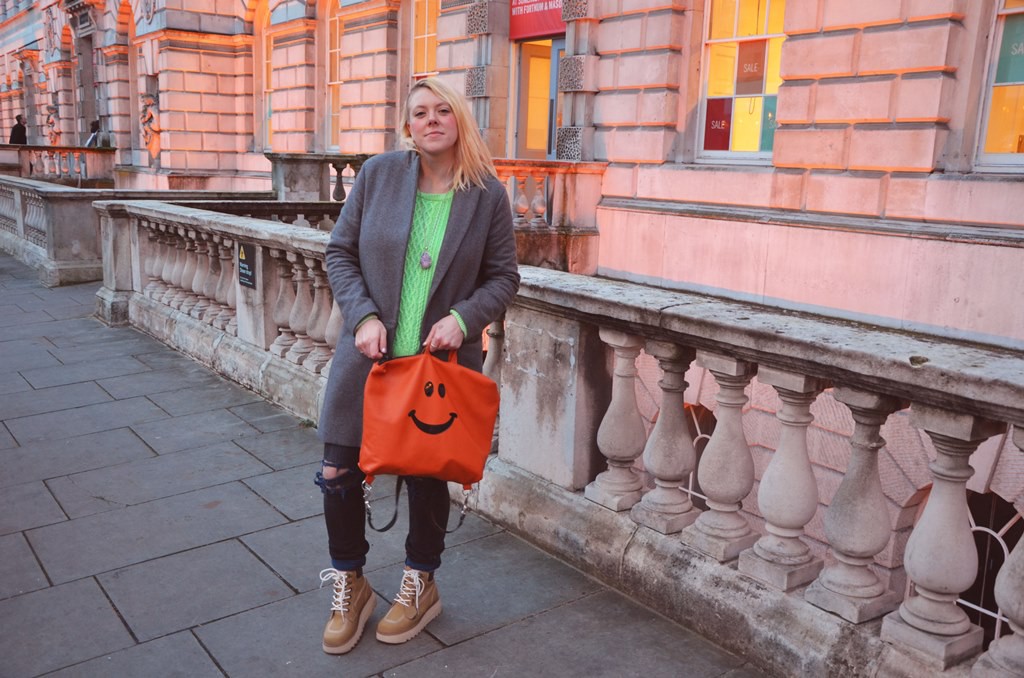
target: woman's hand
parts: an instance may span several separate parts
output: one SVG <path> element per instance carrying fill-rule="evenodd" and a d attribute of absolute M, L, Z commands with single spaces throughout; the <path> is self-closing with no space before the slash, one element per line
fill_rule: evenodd
<path fill-rule="evenodd" d="M 449 314 L 433 325 L 423 345 L 432 352 L 459 349 L 464 341 L 464 335 L 456 319 Z"/>
<path fill-rule="evenodd" d="M 382 322 L 377 318 L 370 318 L 360 325 L 355 334 L 355 344 L 360 353 L 372 360 L 377 360 L 383 357 L 387 349 L 387 332 Z"/>

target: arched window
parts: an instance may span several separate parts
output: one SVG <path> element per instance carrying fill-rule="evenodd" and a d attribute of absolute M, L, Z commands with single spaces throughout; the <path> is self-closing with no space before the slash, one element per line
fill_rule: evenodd
<path fill-rule="evenodd" d="M 413 66 L 412 71 L 414 80 L 422 79 L 436 74 L 437 32 L 437 24 L 440 8 L 440 0 L 414 0 L 413 11 L 413 34 L 412 38 Z"/>
<path fill-rule="evenodd" d="M 767 160 L 771 158 L 776 120 L 776 100 L 780 83 L 780 63 L 781 47 L 784 40 L 783 27 L 785 0 L 709 0 L 705 31 L 703 63 L 705 75 L 702 94 L 699 154 L 704 159 L 726 159 L 731 162 L 737 159 Z"/>
<path fill-rule="evenodd" d="M 1005 168 L 1009 166 L 1024 167 L 1024 0 L 1001 0 L 996 22 L 990 60 L 991 65 L 986 100 L 986 108 L 979 147 L 979 165 Z"/>

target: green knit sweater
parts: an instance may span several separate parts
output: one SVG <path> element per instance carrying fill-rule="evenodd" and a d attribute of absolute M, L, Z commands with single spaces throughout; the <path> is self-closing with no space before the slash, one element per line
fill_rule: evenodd
<path fill-rule="evenodd" d="M 420 340 L 422 324 L 442 242 L 445 234 L 453 196 L 452 191 L 442 194 L 430 194 L 417 191 L 412 224 L 404 265 L 403 281 L 401 290 L 398 319 L 393 348 L 394 357 L 413 355 L 421 350 Z M 429 268 L 424 269 L 420 263 L 424 250 L 428 253 L 431 263 Z"/>

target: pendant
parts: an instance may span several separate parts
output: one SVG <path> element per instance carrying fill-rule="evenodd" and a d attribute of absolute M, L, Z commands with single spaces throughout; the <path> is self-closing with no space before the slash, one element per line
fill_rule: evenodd
<path fill-rule="evenodd" d="M 420 264 L 421 268 L 425 270 L 430 268 L 432 264 L 432 259 L 429 253 L 425 249 L 420 258 Z"/>

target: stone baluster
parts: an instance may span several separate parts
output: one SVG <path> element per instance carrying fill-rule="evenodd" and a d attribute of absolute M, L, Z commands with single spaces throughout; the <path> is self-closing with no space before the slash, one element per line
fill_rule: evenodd
<path fill-rule="evenodd" d="M 222 309 L 217 299 L 217 294 L 223 272 L 220 264 L 219 253 L 217 242 L 219 238 L 211 234 L 203 233 L 203 239 L 207 241 L 207 253 L 209 272 L 203 290 L 203 295 L 209 303 L 199 318 L 204 322 L 212 325 L 215 319 Z"/>
<path fill-rule="evenodd" d="M 182 277 L 186 264 L 186 240 L 184 237 L 184 229 L 172 227 L 172 231 L 175 237 L 175 254 L 174 265 L 171 272 L 171 289 L 165 297 L 164 302 L 173 308 L 177 308 L 184 297 L 184 292 L 181 285 Z"/>
<path fill-rule="evenodd" d="M 185 251 L 186 261 L 182 276 L 182 280 L 183 298 L 178 308 L 182 312 L 188 314 L 197 302 L 198 298 L 194 291 L 195 279 L 198 267 L 197 265 L 196 246 L 196 232 L 193 230 L 187 230 L 184 234 L 186 245 Z"/>
<path fill-rule="evenodd" d="M 145 271 L 147 278 L 147 283 L 141 293 L 150 299 L 160 284 L 159 273 L 162 266 L 160 258 L 161 253 L 160 234 L 151 222 L 139 220 L 139 226 L 145 229 L 148 244 L 145 257 Z"/>
<path fill-rule="evenodd" d="M 965 611 L 956 604 L 959 595 L 974 583 L 978 569 L 978 552 L 971 532 L 965 482 L 974 474 L 968 459 L 982 441 L 1004 430 L 1006 425 L 977 417 L 914 404 L 911 409 L 911 424 L 924 430 L 933 441 L 938 456 L 930 465 L 934 482 L 927 502 L 907 544 L 904 565 L 914 591 L 897 610 L 883 618 L 881 638 L 895 645 L 913 648 L 943 669 L 979 652 L 983 641 L 983 629 L 971 623 Z"/>
<path fill-rule="evenodd" d="M 643 343 L 642 338 L 616 330 L 601 328 L 599 334 L 602 341 L 611 346 L 614 352 L 614 362 L 611 401 L 598 429 L 597 444 L 600 451 L 607 459 L 608 469 L 599 474 L 595 480 L 586 486 L 584 493 L 586 498 L 615 511 L 621 511 L 631 508 L 642 496 L 642 478 L 632 467 L 635 461 L 643 451 L 646 435 L 644 425 L 636 402 L 635 379 L 637 372 L 635 363 Z"/>
<path fill-rule="evenodd" d="M 994 640 L 985 654 L 981 656 L 972 669 L 971 678 L 1012 678 L 1024 676 L 1024 538 L 1021 538 L 1000 569 L 995 581 L 994 594 L 1000 611 L 1007 619 L 1012 633 Z M 1024 453 L 1024 426 L 1014 425 L 1014 443 Z"/>
<path fill-rule="evenodd" d="M 488 338 L 487 354 L 483 364 L 482 373 L 497 383 L 500 383 L 502 362 L 501 355 L 504 343 L 504 313 L 501 318 L 491 323 L 488 327 L 486 331 Z"/>
<path fill-rule="evenodd" d="M 225 332 L 233 336 L 237 336 L 237 300 L 236 302 L 237 292 L 236 273 L 234 255 L 233 250 L 231 253 L 231 274 L 229 283 L 227 287 L 227 298 L 226 303 L 228 315 L 228 321 L 225 327 Z"/>
<path fill-rule="evenodd" d="M 742 501 L 751 491 L 754 478 L 753 459 L 743 430 L 742 409 L 748 400 L 744 390 L 758 369 L 756 365 L 747 361 L 701 351 L 697 351 L 697 363 L 711 372 L 719 387 L 717 395 L 716 427 L 705 449 L 698 467 L 698 481 L 707 498 L 708 510 L 701 513 L 694 524 L 683 530 L 681 538 L 684 543 L 722 562 L 734 559 L 757 541 L 758 535 L 750 527 L 746 519 L 739 513 Z"/>
<path fill-rule="evenodd" d="M 292 267 L 285 258 L 283 250 L 269 249 L 269 255 L 276 262 L 279 279 L 277 293 L 272 314 L 272 318 L 279 332 L 269 349 L 272 354 L 283 358 L 296 341 L 295 335 L 289 324 L 290 313 L 295 303 L 295 291 L 293 281 L 293 271 Z"/>
<path fill-rule="evenodd" d="M 823 567 L 823 560 L 813 557 L 807 544 L 800 538 L 806 525 L 815 515 L 819 502 L 817 483 L 810 463 L 807 440 L 807 429 L 814 419 L 809 407 L 828 384 L 814 377 L 761 366 L 758 373 L 758 381 L 774 387 L 783 403 L 776 416 L 782 426 L 779 443 L 761 479 L 758 492 L 758 507 L 765 520 L 766 534 L 760 537 L 751 549 L 740 553 L 738 565 L 740 571 L 782 591 L 789 591 L 814 580 Z"/>
<path fill-rule="evenodd" d="M 514 175 L 515 188 L 515 199 L 513 202 L 513 208 L 515 215 L 513 220 L 514 228 L 521 228 L 527 225 L 526 213 L 529 211 L 529 201 L 526 195 L 526 175 Z"/>
<path fill-rule="evenodd" d="M 886 586 L 869 567 L 875 555 L 884 549 L 891 537 L 891 523 L 878 471 L 878 453 L 886 445 L 879 433 L 881 427 L 892 413 L 907 406 L 905 402 L 889 397 L 846 387 L 837 387 L 833 392 L 834 398 L 850 408 L 855 424 L 850 442 L 851 453 L 843 479 L 824 515 L 824 530 L 836 562 L 827 566 L 804 594 L 805 599 L 816 606 L 834 613 L 853 623 L 859 623 L 879 617 L 897 608 L 902 598 L 901 592 L 887 591 Z"/>
<path fill-rule="evenodd" d="M 327 328 L 325 334 L 325 340 L 331 351 L 331 358 L 323 368 L 320 373 L 326 377 L 329 372 L 342 330 L 343 320 L 340 308 L 336 302 L 334 302 L 332 296 L 331 307 L 331 312 L 327 324 Z"/>
<path fill-rule="evenodd" d="M 231 289 L 234 285 L 233 246 L 233 241 L 227 238 L 220 237 L 218 244 L 218 257 L 220 262 L 221 274 L 219 278 L 216 298 L 219 304 L 219 313 L 213 318 L 212 325 L 218 329 L 226 331 L 229 324 L 234 315 L 233 310 L 230 305 Z"/>
<path fill-rule="evenodd" d="M 190 317 L 201 319 L 210 305 L 210 300 L 206 293 L 206 289 L 211 272 L 209 249 L 210 244 L 208 234 L 202 233 L 197 233 L 195 239 L 196 272 L 193 282 L 193 290 L 196 300 L 189 312 Z"/>
<path fill-rule="evenodd" d="M 546 229 L 548 225 L 545 219 L 547 208 L 546 173 L 542 172 L 532 174 L 534 182 L 534 195 L 530 205 L 530 209 L 533 214 L 530 224 L 531 227 L 537 229 Z"/>
<path fill-rule="evenodd" d="M 302 257 L 293 252 L 287 252 L 287 260 L 292 263 L 294 280 L 296 284 L 295 302 L 292 306 L 288 324 L 295 335 L 295 342 L 284 357 L 290 362 L 300 365 L 313 348 L 313 343 L 307 332 L 309 320 L 313 305 L 310 282 L 305 263 Z"/>
<path fill-rule="evenodd" d="M 325 262 L 310 258 L 306 258 L 305 263 L 312 275 L 314 292 L 312 312 L 309 317 L 307 332 L 313 344 L 313 348 L 301 365 L 313 373 L 320 373 L 331 357 L 331 350 L 326 343 L 326 334 L 328 319 L 331 312 L 331 297 L 325 269 Z"/>
<path fill-rule="evenodd" d="M 163 265 L 160 276 L 164 284 L 161 294 L 155 300 L 165 304 L 174 294 L 173 277 L 173 272 L 178 254 L 177 245 L 177 239 L 171 227 L 161 224 L 160 229 L 164 236 L 164 247 L 165 253 L 163 261 Z"/>
<path fill-rule="evenodd" d="M 631 516 L 634 521 L 664 534 L 677 533 L 694 522 L 700 513 L 693 505 L 689 494 L 680 487 L 694 470 L 696 463 L 696 453 L 686 420 L 683 398 L 687 385 L 685 374 L 695 356 L 693 349 L 665 342 L 647 341 L 646 352 L 657 359 L 664 375 L 659 382 L 662 393 L 662 400 L 657 420 L 643 452 L 644 468 L 654 476 L 655 488 L 643 496 L 642 500 L 631 508 Z"/>

